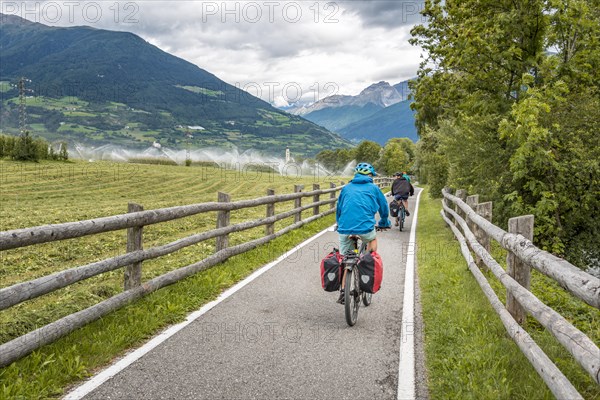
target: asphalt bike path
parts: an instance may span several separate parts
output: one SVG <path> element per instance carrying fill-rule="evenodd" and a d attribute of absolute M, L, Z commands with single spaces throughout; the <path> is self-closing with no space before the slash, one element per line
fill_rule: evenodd
<path fill-rule="evenodd" d="M 352 328 L 346 324 L 343 306 L 336 303 L 338 292 L 326 293 L 321 288 L 319 262 L 338 242 L 338 233 L 330 230 L 303 247 L 289 254 L 280 262 L 196 319 L 90 392 L 81 389 L 68 398 L 99 399 L 363 399 L 396 399 L 398 395 L 398 379 L 406 258 L 413 218 L 412 214 L 406 220 L 404 231 L 400 232 L 397 228 L 377 233 L 379 252 L 383 259 L 384 271 L 382 286 L 369 307 L 360 306 L 357 324 Z M 415 211 L 416 195 L 409 200 L 409 210 Z"/>

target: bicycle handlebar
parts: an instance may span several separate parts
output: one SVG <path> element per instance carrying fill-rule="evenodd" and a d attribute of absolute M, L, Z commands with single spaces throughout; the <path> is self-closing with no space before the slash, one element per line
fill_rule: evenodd
<path fill-rule="evenodd" d="M 390 227 L 383 227 L 375 226 L 375 230 L 378 231 L 384 231 L 389 230 L 391 229 L 391 225 Z M 335 224 L 334 231 L 338 231 L 338 226 L 336 225 Z"/>

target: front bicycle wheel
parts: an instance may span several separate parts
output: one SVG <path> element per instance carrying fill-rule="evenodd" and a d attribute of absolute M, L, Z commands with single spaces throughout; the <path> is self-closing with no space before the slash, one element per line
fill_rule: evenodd
<path fill-rule="evenodd" d="M 354 267 L 350 270 L 347 270 L 346 273 L 345 290 L 344 294 L 345 298 L 345 314 L 346 320 L 349 326 L 354 326 L 357 320 L 359 305 L 360 307 L 360 302 L 358 280 L 358 272 L 356 267 Z"/>
<path fill-rule="evenodd" d="M 363 293 L 362 298 L 363 303 L 365 306 L 369 306 L 371 304 L 372 300 L 372 294 L 370 293 Z"/>

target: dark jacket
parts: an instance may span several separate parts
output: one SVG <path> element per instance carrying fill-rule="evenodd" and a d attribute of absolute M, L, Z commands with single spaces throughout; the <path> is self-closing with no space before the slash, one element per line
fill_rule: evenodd
<path fill-rule="evenodd" d="M 379 212 L 381 220 L 387 223 L 381 224 L 383 226 L 387 226 L 389 212 L 387 201 L 384 195 L 381 191 L 373 182 L 372 178 L 364 175 L 357 174 L 342 190 L 337 203 L 336 218 L 338 225 L 338 232 L 341 234 L 365 234 L 371 232 L 375 226 L 375 214 Z"/>
<path fill-rule="evenodd" d="M 395 179 L 392 184 L 391 195 L 400 195 L 404 196 L 409 195 L 411 196 L 414 195 L 414 188 L 410 182 L 403 177 L 398 177 L 400 178 Z"/>

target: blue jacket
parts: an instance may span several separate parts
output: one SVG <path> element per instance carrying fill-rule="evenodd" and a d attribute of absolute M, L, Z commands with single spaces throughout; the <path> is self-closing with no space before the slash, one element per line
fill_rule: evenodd
<path fill-rule="evenodd" d="M 338 225 L 338 232 L 341 234 L 365 234 L 371 232 L 375 226 L 375 214 L 379 211 L 383 226 L 387 226 L 389 211 L 388 204 L 384 194 L 381 191 L 373 182 L 372 178 L 365 175 L 357 174 L 341 191 L 337 204 L 336 217 Z"/>

